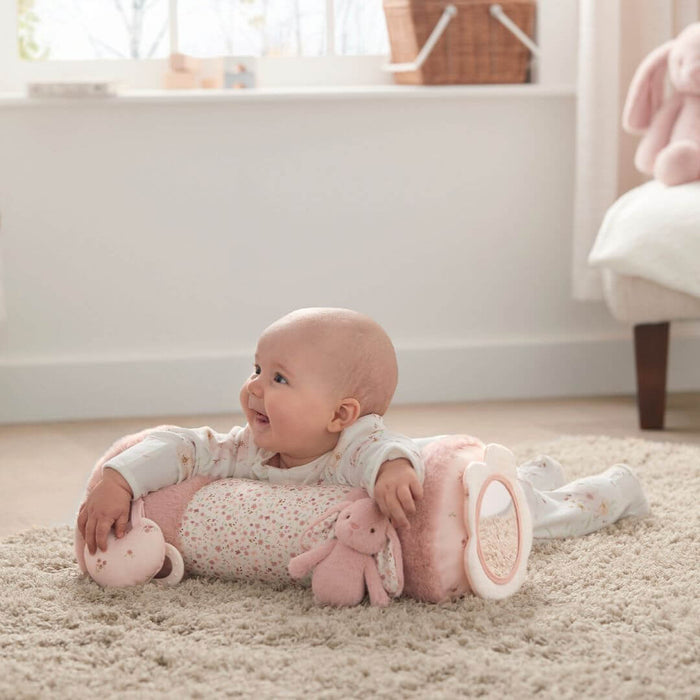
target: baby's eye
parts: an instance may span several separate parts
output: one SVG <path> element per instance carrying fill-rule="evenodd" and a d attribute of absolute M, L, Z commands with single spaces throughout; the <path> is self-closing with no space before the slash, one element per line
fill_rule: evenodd
<path fill-rule="evenodd" d="M 278 373 L 275 373 L 273 380 L 278 383 L 283 384 L 287 384 L 287 381 L 285 377 Z"/>
<path fill-rule="evenodd" d="M 374 533 L 375 532 L 375 528 L 371 528 L 370 531 L 370 533 Z"/>
<path fill-rule="evenodd" d="M 259 375 L 261 373 L 261 369 L 259 365 L 254 365 L 254 373 L 255 375 Z"/>

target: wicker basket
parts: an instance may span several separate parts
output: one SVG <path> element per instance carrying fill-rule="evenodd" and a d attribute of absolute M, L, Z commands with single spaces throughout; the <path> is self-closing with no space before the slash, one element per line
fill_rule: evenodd
<path fill-rule="evenodd" d="M 448 4 L 456 5 L 457 13 L 425 62 L 419 70 L 393 74 L 397 83 L 404 84 L 522 83 L 527 81 L 530 58 L 530 52 L 516 37 L 490 14 L 489 9 L 494 2 L 483 0 L 383 0 L 393 63 L 414 61 Z M 537 0 L 506 0 L 499 3 L 510 19 L 529 36 L 533 36 Z"/>

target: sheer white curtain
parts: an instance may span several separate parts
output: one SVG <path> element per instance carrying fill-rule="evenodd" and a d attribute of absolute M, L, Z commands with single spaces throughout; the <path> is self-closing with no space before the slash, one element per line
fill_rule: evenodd
<path fill-rule="evenodd" d="M 686 25 L 700 18 L 700 0 L 580 0 L 576 166 L 574 214 L 573 275 L 573 295 L 578 300 L 602 299 L 599 271 L 587 267 L 587 258 L 606 210 L 622 193 L 642 183 L 646 179 L 634 169 L 633 159 L 638 137 L 629 136 L 622 131 L 620 121 L 628 85 L 637 66 L 649 51 L 675 35 Z"/>

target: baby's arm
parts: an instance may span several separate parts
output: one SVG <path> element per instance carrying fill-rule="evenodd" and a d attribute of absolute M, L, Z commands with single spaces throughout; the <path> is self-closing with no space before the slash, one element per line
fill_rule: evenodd
<path fill-rule="evenodd" d="M 229 476 L 247 476 L 235 473 L 239 448 L 247 446 L 247 432 L 241 428 L 235 428 L 226 435 L 218 434 L 206 427 L 194 430 L 179 428 L 153 431 L 140 442 L 106 461 L 100 482 L 88 495 L 80 510 L 77 525 L 87 544 L 92 555 L 98 546 L 105 552 L 108 533 L 114 525 L 116 537 L 123 536 L 128 520 L 131 500 L 199 474 L 222 477 Z"/>
<path fill-rule="evenodd" d="M 344 446 L 343 455 L 337 469 L 337 482 L 365 488 L 370 496 L 374 498 L 383 514 L 390 518 L 396 527 L 408 526 L 407 514 L 415 513 L 415 500 L 422 498 L 422 482 L 424 478 L 424 467 L 419 448 L 413 441 L 405 436 L 385 430 L 380 418 L 376 416 L 376 424 L 368 431 L 361 434 L 351 443 Z"/>
<path fill-rule="evenodd" d="M 396 527 L 410 527 L 407 516 L 416 513 L 415 501 L 423 497 L 423 488 L 415 469 L 409 460 L 404 458 L 386 461 L 382 464 L 378 473 L 374 488 L 374 498 L 382 513 L 389 518 Z"/>
<path fill-rule="evenodd" d="M 104 552 L 107 547 L 107 537 L 114 524 L 116 536 L 120 538 L 124 535 L 129 516 L 132 493 L 130 486 L 120 474 L 112 469 L 106 468 L 103 472 L 102 478 L 90 493 L 80 509 L 77 522 L 78 527 L 88 547 L 90 554 L 94 554 L 98 546 Z"/>
<path fill-rule="evenodd" d="M 221 477 L 246 476 L 237 472 L 239 449 L 247 443 L 244 438 L 247 433 L 243 428 L 235 427 L 227 434 L 220 434 L 207 427 L 195 429 L 175 428 L 153 431 L 142 441 L 108 460 L 104 466 L 119 472 L 129 485 L 135 498 L 198 475 Z"/>

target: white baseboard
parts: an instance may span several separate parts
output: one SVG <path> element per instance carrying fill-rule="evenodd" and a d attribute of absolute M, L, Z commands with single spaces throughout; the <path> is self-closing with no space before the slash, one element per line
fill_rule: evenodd
<path fill-rule="evenodd" d="M 50 361 L 0 361 L 0 424 L 81 419 L 237 412 L 239 387 L 252 366 L 249 354 L 231 354 L 178 357 L 145 357 L 130 359 L 90 359 Z M 397 347 L 401 377 L 394 403 L 456 402 L 489 399 L 512 399 L 627 394 L 635 391 L 633 347 L 630 337 L 560 340 L 551 339 L 412 347 Z M 700 391 L 700 336 L 671 337 L 668 390 L 672 391 Z"/>

